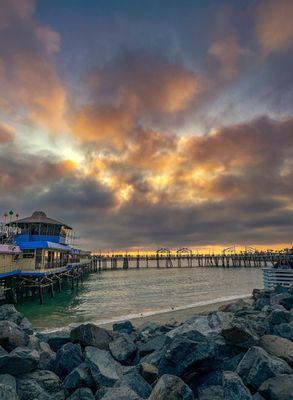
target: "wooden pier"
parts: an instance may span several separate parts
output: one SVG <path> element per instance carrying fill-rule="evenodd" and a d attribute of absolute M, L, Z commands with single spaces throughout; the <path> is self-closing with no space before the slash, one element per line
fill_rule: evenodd
<path fill-rule="evenodd" d="M 97 257 L 91 257 L 90 259 L 75 263 L 69 264 L 62 268 L 56 268 L 30 271 L 20 270 L 8 271 L 0 274 L 0 283 L 2 291 L 2 297 L 7 301 L 15 304 L 25 297 L 38 297 L 40 304 L 43 304 L 45 295 L 49 295 L 49 297 L 53 298 L 56 292 L 60 293 L 65 282 L 70 284 L 72 289 L 79 286 L 83 282 L 84 276 L 91 272 L 99 272 Z"/>
<path fill-rule="evenodd" d="M 126 254 L 101 254 L 97 256 L 98 263 L 100 270 L 113 270 L 122 269 L 126 270 L 136 268 L 182 268 L 205 267 L 239 268 L 239 267 L 250 268 L 254 268 L 273 267 L 276 263 L 281 264 L 285 264 L 289 262 L 293 262 L 293 254 L 286 253 L 252 252 L 254 253 L 242 252 L 244 253 L 202 254 L 194 253 L 189 249 L 183 248 L 173 252 L 166 248 L 162 248 L 151 254 Z"/>

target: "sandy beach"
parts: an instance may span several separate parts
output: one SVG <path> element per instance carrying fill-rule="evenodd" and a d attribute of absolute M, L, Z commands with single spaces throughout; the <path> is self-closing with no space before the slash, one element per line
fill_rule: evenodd
<path fill-rule="evenodd" d="M 200 305 L 193 307 L 172 310 L 167 312 L 165 311 L 150 315 L 133 318 L 130 318 L 132 324 L 136 327 L 140 326 L 146 322 L 154 322 L 160 324 L 164 324 L 176 322 L 183 322 L 196 314 L 205 314 L 209 312 L 215 311 L 222 305 L 229 304 L 234 302 L 238 299 L 247 299 L 251 297 L 247 295 L 245 296 L 240 296 L 236 299 L 217 302 L 209 304 Z M 98 325 L 111 330 L 114 322 L 110 322 L 103 324 Z"/>

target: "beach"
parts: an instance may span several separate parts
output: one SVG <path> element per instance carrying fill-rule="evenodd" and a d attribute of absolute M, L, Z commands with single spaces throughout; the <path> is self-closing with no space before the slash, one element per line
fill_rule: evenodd
<path fill-rule="evenodd" d="M 191 307 L 184 307 L 168 311 L 164 311 L 141 316 L 128 319 L 137 328 L 146 323 L 151 322 L 162 324 L 181 323 L 187 320 L 197 314 L 206 314 L 210 312 L 218 310 L 219 307 L 223 305 L 231 304 L 239 299 L 249 299 L 251 295 L 246 295 L 244 296 L 234 297 L 233 299 L 215 302 L 211 302 L 208 304 L 204 304 Z M 112 329 L 114 323 L 119 322 L 124 320 L 122 319 L 116 319 L 115 321 L 103 324 L 99 324 L 99 326 L 108 329 Z"/>

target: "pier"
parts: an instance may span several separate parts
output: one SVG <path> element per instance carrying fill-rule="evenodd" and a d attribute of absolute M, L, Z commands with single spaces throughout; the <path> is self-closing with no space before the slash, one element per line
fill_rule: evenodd
<path fill-rule="evenodd" d="M 101 254 L 96 256 L 100 270 L 132 269 L 147 268 L 182 268 L 205 267 L 239 268 L 239 267 L 250 268 L 250 267 L 257 268 L 272 267 L 277 263 L 281 265 L 293 261 L 293 254 L 281 252 L 240 252 L 242 253 L 227 252 L 225 248 L 221 254 L 203 254 L 195 253 L 190 249 L 186 248 L 182 248 L 176 251 L 172 251 L 167 248 L 159 248 L 155 253 L 139 254 L 129 254 L 125 252 L 124 254 Z"/>
<path fill-rule="evenodd" d="M 91 272 L 98 272 L 98 263 L 95 257 L 75 263 L 69 264 L 64 267 L 60 268 L 42 269 L 38 271 L 17 269 L 10 271 L 1 271 L 0 276 L 0 283 L 2 298 L 11 303 L 16 304 L 23 298 L 28 297 L 38 297 L 40 304 L 43 304 L 45 294 L 52 298 L 54 297 L 56 293 L 60 293 L 64 284 L 70 284 L 72 289 L 79 286 L 83 281 L 84 277 Z"/>

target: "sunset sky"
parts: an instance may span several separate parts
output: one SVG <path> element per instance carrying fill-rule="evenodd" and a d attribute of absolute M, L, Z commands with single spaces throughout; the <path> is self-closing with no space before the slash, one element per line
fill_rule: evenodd
<path fill-rule="evenodd" d="M 292 245 L 293 211 L 293 0 L 0 0 L 0 213 L 14 209 L 24 218 L 35 210 L 44 210 L 50 217 L 62 220 L 76 229 L 79 245 L 91 250 L 174 248 L 189 246 L 195 248 L 203 246 L 254 245 L 276 247 Z"/>

